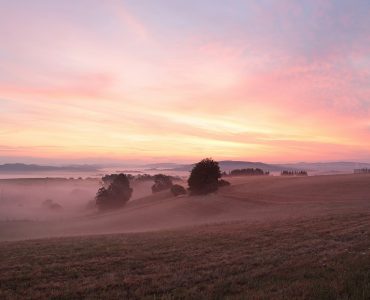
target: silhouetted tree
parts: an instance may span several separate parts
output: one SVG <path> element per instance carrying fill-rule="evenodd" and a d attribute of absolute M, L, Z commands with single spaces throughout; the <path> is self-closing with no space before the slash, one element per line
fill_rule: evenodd
<path fill-rule="evenodd" d="M 167 176 L 162 174 L 158 174 L 154 176 L 154 184 L 152 187 L 152 192 L 154 193 L 169 189 L 171 188 L 173 184 L 170 176 Z"/>
<path fill-rule="evenodd" d="M 184 195 L 188 193 L 187 192 L 186 190 L 183 186 L 176 184 L 171 187 L 171 191 L 174 196 Z"/>
<path fill-rule="evenodd" d="M 101 187 L 98 191 L 96 195 L 96 204 L 99 209 L 102 210 L 118 208 L 124 206 L 131 197 L 133 191 L 130 187 L 129 179 L 127 175 L 123 174 L 114 174 L 117 176 L 113 176 L 113 180 L 108 187 Z"/>
<path fill-rule="evenodd" d="M 210 158 L 206 158 L 196 164 L 192 170 L 188 182 L 189 187 L 191 194 L 205 194 L 213 192 L 218 189 L 218 179 L 221 178 L 221 173 L 218 162 L 215 161 Z"/>
<path fill-rule="evenodd" d="M 104 186 L 107 187 L 121 174 L 110 174 L 108 175 L 103 176 L 101 180 L 102 180 Z M 130 174 L 125 174 L 125 175 L 128 179 L 129 180 L 133 180 L 134 178 L 134 176 Z"/>
<path fill-rule="evenodd" d="M 111 174 L 103 176 L 101 180 L 103 184 L 103 186 L 108 187 L 118 176 L 118 174 Z"/>

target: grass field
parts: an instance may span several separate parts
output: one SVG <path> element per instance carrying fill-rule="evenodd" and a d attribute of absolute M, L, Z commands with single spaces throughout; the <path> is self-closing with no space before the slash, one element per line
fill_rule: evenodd
<path fill-rule="evenodd" d="M 83 220 L 68 223 L 6 222 L 1 226 L 0 259 L 0 299 L 74 299 L 78 298 L 99 299 L 317 299 L 370 299 L 370 176 L 347 175 L 298 178 L 234 178 L 232 186 L 207 197 L 186 197 L 174 198 L 165 193 L 133 202 L 120 211 L 114 213 L 87 217 Z M 52 236 L 44 239 L 22 240 L 44 235 Z M 115 234 L 106 234 L 110 231 L 125 233 Z"/>
<path fill-rule="evenodd" d="M 328 299 L 370 299 L 370 213 L 364 213 L 276 222 L 266 225 L 237 223 L 202 226 L 180 230 L 149 233 L 63 238 L 1 243 L 0 248 L 1 264 L 0 299 L 28 298 L 33 299 L 47 298 L 64 299 L 89 298 L 102 299 L 181 299 L 185 298 L 202 299 L 290 299 L 295 298 Z"/>

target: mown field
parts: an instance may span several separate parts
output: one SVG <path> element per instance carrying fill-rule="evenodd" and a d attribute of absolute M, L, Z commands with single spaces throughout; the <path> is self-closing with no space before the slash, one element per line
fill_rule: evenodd
<path fill-rule="evenodd" d="M 325 216 L 291 218 L 267 223 L 248 223 L 242 222 L 208 225 L 156 232 L 46 239 L 0 243 L 0 299 L 75 299 L 79 298 L 96 299 L 299 299 L 370 299 L 370 212 L 364 209 L 363 213 L 342 213 Z"/>

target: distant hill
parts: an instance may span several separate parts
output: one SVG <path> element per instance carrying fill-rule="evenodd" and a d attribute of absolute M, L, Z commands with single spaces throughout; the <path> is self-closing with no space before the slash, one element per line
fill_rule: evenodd
<path fill-rule="evenodd" d="M 269 164 L 261 162 L 240 161 L 227 160 L 218 162 L 222 171 L 228 172 L 235 169 L 250 168 L 259 168 L 265 171 L 276 172 L 280 172 L 284 170 L 305 170 L 309 172 L 326 173 L 352 173 L 354 169 L 365 168 L 370 168 L 370 163 L 348 162 L 322 162 L 308 163 L 304 162 L 285 164 Z M 177 171 L 191 171 L 195 164 L 187 164 L 165 163 L 146 165 L 146 167 L 154 169 L 169 169 Z"/>
<path fill-rule="evenodd" d="M 99 169 L 97 166 L 93 165 L 80 165 L 58 166 L 49 166 L 33 164 L 13 163 L 7 163 L 9 164 L 4 164 L 0 165 L 0 173 L 8 173 L 12 172 L 16 173 L 21 172 L 43 172 L 54 171 L 75 172 L 85 172 L 98 171 Z"/>
<path fill-rule="evenodd" d="M 228 172 L 235 169 L 250 168 L 259 168 L 265 171 L 281 171 L 285 168 L 279 165 L 267 164 L 260 162 L 238 161 L 233 161 L 229 160 L 227 161 L 219 161 L 219 165 L 222 171 Z M 181 171 L 191 171 L 195 164 L 190 164 L 188 165 L 184 165 L 174 168 L 174 170 Z"/>
<path fill-rule="evenodd" d="M 182 167 L 185 165 L 174 163 L 154 163 L 152 164 L 148 164 L 144 165 L 144 168 L 151 169 L 173 169 Z"/>
<path fill-rule="evenodd" d="M 352 173 L 355 169 L 366 168 L 370 168 L 370 163 L 352 162 L 323 162 L 311 163 L 302 162 L 298 163 L 288 164 L 283 165 L 288 169 L 302 169 L 308 171 L 331 172 L 348 172 Z"/>
<path fill-rule="evenodd" d="M 305 170 L 309 172 L 322 173 L 352 173 L 355 169 L 366 168 L 370 168 L 370 163 L 350 162 L 324 162 L 308 163 L 304 162 L 285 164 L 269 164 L 260 162 L 259 162 L 224 160 L 218 162 L 222 171 L 228 172 L 235 169 L 250 168 L 259 168 L 265 171 L 276 172 L 280 172 L 283 170 Z M 11 173 L 44 172 L 95 172 L 100 171 L 101 167 L 97 165 L 76 165 L 56 166 L 32 164 L 14 163 L 8 163 L 6 164 L 0 164 L 0 173 Z M 169 163 L 156 163 L 139 166 L 152 170 L 157 170 L 191 171 L 195 164 L 182 164 L 167 162 Z"/>

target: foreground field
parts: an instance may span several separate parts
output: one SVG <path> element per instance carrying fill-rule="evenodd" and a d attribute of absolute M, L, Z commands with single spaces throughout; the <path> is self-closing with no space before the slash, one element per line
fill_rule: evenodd
<path fill-rule="evenodd" d="M 363 213 L 280 221 L 267 224 L 248 224 L 241 222 L 197 227 L 178 230 L 149 233 L 49 239 L 17 242 L 4 242 L 0 244 L 1 269 L 0 276 L 0 299 L 24 298 L 31 299 L 49 298 L 62 299 L 90 298 L 95 299 L 179 299 L 183 298 L 202 299 L 291 299 L 295 298 L 326 299 L 370 299 L 370 213 Z"/>
<path fill-rule="evenodd" d="M 0 299 L 12 299 L 17 298 L 38 299 L 42 298 L 69 299 L 85 298 L 100 299 L 297 299 L 370 299 L 370 175 L 337 175 L 296 178 L 268 177 L 252 178 L 230 178 L 232 186 L 221 189 L 218 193 L 206 196 L 192 197 L 173 197 L 168 191 L 133 201 L 121 210 L 104 214 L 93 214 L 62 220 L 40 222 L 34 221 L 2 222 L 0 226 L 0 294 Z M 45 238 L 36 240 L 12 241 L 31 238 Z"/>

